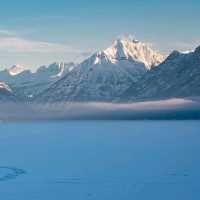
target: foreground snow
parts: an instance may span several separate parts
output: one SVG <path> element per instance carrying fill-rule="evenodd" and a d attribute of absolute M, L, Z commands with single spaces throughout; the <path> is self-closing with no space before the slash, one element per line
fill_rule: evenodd
<path fill-rule="evenodd" d="M 76 122 L 60 123 L 60 122 L 37 124 L 32 123 L 16 124 L 0 124 L 0 195 L 2 200 L 20 200 L 24 199 L 31 200 L 88 200 L 92 199 L 99 200 L 128 200 L 132 199 L 143 200 L 175 200 L 179 199 L 184 200 L 200 200 L 200 194 L 199 192 L 200 164 L 198 153 L 200 150 L 199 122 L 191 121 L 185 122 L 162 122 L 158 121 L 152 122 L 111 122 Z"/>

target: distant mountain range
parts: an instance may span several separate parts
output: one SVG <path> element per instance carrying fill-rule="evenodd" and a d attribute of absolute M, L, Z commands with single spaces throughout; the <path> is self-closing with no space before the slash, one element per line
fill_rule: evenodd
<path fill-rule="evenodd" d="M 121 102 L 142 101 L 156 99 L 164 99 L 178 97 L 193 97 L 200 96 L 200 46 L 194 52 L 183 53 L 176 51 L 173 52 L 166 58 L 158 52 L 154 51 L 149 45 L 135 40 L 119 39 L 114 42 L 112 46 L 103 51 L 97 52 L 81 63 L 77 65 L 73 63 L 54 63 L 48 66 L 42 66 L 34 73 L 18 65 L 14 66 L 10 69 L 6 70 L 0 72 L 0 81 L 2 81 L 2 90 L 0 87 L 0 100 L 3 99 L 23 101 L 46 102 Z"/>
<path fill-rule="evenodd" d="M 49 87 L 50 85 L 58 80 L 64 76 L 69 72 L 75 67 L 75 63 L 54 63 L 48 66 L 42 66 L 38 68 L 36 72 L 33 72 L 20 65 L 16 65 L 8 69 L 1 71 L 0 72 L 0 81 L 4 82 L 9 85 L 12 89 L 13 93 L 20 98 L 20 99 L 25 101 L 33 98 Z"/>

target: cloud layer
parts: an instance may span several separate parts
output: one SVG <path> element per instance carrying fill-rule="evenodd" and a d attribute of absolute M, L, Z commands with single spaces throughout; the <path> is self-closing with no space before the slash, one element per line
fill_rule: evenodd
<path fill-rule="evenodd" d="M 6 36 L 8 37 L 0 37 L 0 51 L 13 52 L 20 52 L 24 53 L 31 52 L 43 53 L 58 52 L 78 53 L 80 52 L 75 49 L 66 45 L 65 45 L 54 43 L 39 41 L 29 40 L 14 36 L 10 37 Z M 7 32 L 0 31 L 0 35 L 2 33 L 9 34 L 9 32 L 5 33 Z"/>
<path fill-rule="evenodd" d="M 124 104 L 100 103 L 70 103 L 48 104 L 24 104 L 0 104 L 0 120 L 5 121 L 11 121 L 44 120 L 92 120 L 96 119 L 101 120 L 130 120 L 153 119 L 200 119 L 200 100 L 174 99 L 162 101 L 143 102 Z"/>
<path fill-rule="evenodd" d="M 27 66 L 34 70 L 39 66 L 49 64 L 49 63 L 58 61 L 59 62 L 80 62 L 90 55 L 91 55 L 91 50 L 83 50 L 65 43 L 60 43 L 38 40 L 28 39 L 27 37 L 23 36 L 17 32 L 4 29 L 0 29 L 0 56 L 1 64 L 0 62 L 2 68 L 7 68 L 15 64 L 19 64 Z"/>

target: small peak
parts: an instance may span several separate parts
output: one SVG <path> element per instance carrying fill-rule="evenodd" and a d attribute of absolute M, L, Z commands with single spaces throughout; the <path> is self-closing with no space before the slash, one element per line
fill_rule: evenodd
<path fill-rule="evenodd" d="M 17 65 L 13 65 L 8 71 L 11 76 L 15 76 L 19 74 L 20 74 L 26 70 L 27 69 L 23 66 L 18 64 Z"/>
<path fill-rule="evenodd" d="M 113 46 L 118 46 L 122 44 L 123 42 L 123 40 L 121 39 L 118 39 L 114 40 L 112 47 Z"/>
<path fill-rule="evenodd" d="M 168 57 L 167 59 L 172 59 L 176 58 L 182 54 L 182 53 L 176 50 L 174 50 Z"/>
<path fill-rule="evenodd" d="M 49 65 L 46 65 L 40 66 L 37 70 L 38 73 L 43 73 L 56 71 L 60 69 L 62 65 L 62 64 L 58 62 L 54 62 Z"/>
<path fill-rule="evenodd" d="M 200 46 L 199 46 L 195 49 L 195 53 L 199 55 L 200 55 Z"/>
<path fill-rule="evenodd" d="M 119 38 L 115 40 L 113 44 L 114 46 L 128 44 L 136 44 L 140 43 L 140 41 L 134 38 L 126 37 L 122 37 L 124 38 Z"/>
<path fill-rule="evenodd" d="M 135 39 L 133 39 L 132 42 L 138 44 L 136 43 L 140 43 L 140 41 Z"/>

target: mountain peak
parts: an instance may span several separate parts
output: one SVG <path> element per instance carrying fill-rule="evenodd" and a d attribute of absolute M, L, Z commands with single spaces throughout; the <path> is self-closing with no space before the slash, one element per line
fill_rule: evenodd
<path fill-rule="evenodd" d="M 114 40 L 114 41 L 112 45 L 113 46 L 121 45 L 125 45 L 127 43 L 131 43 L 136 44 L 141 43 L 139 40 L 126 38 L 121 38 Z"/>
<path fill-rule="evenodd" d="M 51 78 L 55 79 L 59 78 L 63 76 L 68 72 L 69 72 L 74 69 L 75 65 L 74 63 L 55 62 L 47 66 L 42 66 L 37 69 L 36 73 L 42 75 L 42 76 Z"/>
<path fill-rule="evenodd" d="M 17 65 L 13 65 L 8 71 L 11 76 L 15 76 L 19 74 L 20 74 L 26 70 L 27 69 L 23 66 L 18 64 Z"/>
<path fill-rule="evenodd" d="M 58 62 L 55 62 L 51 64 L 46 66 L 47 65 L 42 66 L 37 69 L 37 73 L 48 73 L 46 72 L 50 73 L 54 73 L 52 74 L 59 72 L 61 67 L 63 64 Z"/>
<path fill-rule="evenodd" d="M 168 57 L 167 59 L 171 59 L 169 60 L 176 58 L 181 55 L 181 52 L 180 52 L 176 50 L 172 51 L 172 52 Z"/>
<path fill-rule="evenodd" d="M 146 66 L 147 69 L 149 69 L 153 66 L 157 66 L 158 65 L 164 60 L 164 56 L 157 52 L 152 49 L 149 44 L 143 43 L 137 40 L 123 39 L 119 39 L 115 40 L 112 46 L 103 51 L 103 52 L 109 60 L 114 61 L 124 59 L 131 60 L 142 63 Z"/>

